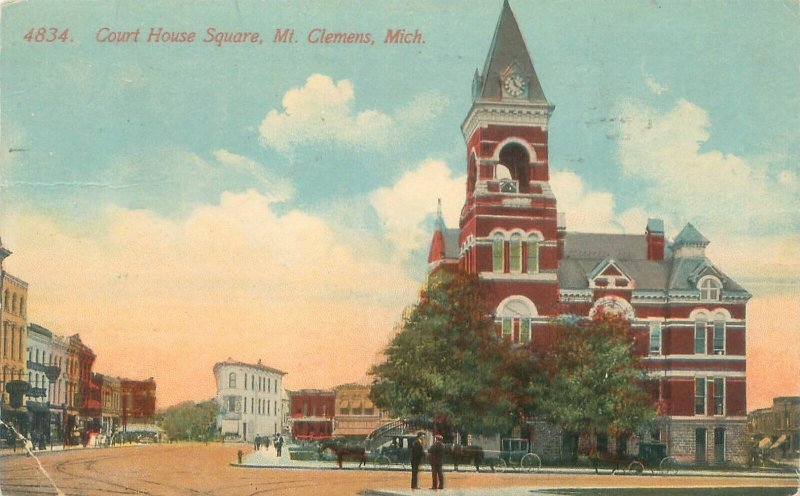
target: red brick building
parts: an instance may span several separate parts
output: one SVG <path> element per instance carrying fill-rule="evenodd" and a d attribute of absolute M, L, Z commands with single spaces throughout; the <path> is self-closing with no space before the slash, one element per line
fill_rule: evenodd
<path fill-rule="evenodd" d="M 128 425 L 133 423 L 142 424 L 153 423 L 155 414 L 156 404 L 156 383 L 152 377 L 145 380 L 136 380 L 119 378 L 121 394 L 121 422 L 123 431 L 125 431 Z"/>
<path fill-rule="evenodd" d="M 671 243 L 666 239 L 662 220 L 650 219 L 640 235 L 569 232 L 549 183 L 548 121 L 555 108 L 547 101 L 510 5 L 505 1 L 483 70 L 473 80 L 473 103 L 461 127 L 467 146 L 467 174 L 466 197 L 457 229 L 448 229 L 441 220 L 432 240 L 428 261 L 431 272 L 453 266 L 478 275 L 489 284 L 488 305 L 493 309 L 499 335 L 542 351 L 559 338 L 547 329 L 548 320 L 564 313 L 590 317 L 600 308 L 622 313 L 629 321 L 634 351 L 652 376 L 651 392 L 660 409 L 661 427 L 647 434 L 667 442 L 669 453 L 684 461 L 702 462 L 745 461 L 741 440 L 746 416 L 745 375 L 746 304 L 751 295 L 714 265 L 704 254 L 709 241 L 689 223 Z M 543 455 L 563 453 L 563 446 L 551 435 L 531 433 Z"/>
<path fill-rule="evenodd" d="M 335 414 L 335 407 L 336 393 L 331 390 L 304 389 L 289 393 L 291 432 L 293 438 L 303 440 L 331 438 L 333 431 L 333 421 Z"/>

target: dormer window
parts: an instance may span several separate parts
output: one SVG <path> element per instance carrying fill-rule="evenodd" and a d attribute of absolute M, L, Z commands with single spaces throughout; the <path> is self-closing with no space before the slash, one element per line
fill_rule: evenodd
<path fill-rule="evenodd" d="M 715 277 L 709 276 L 700 280 L 698 284 L 698 288 L 700 292 L 700 300 L 719 300 L 721 295 L 722 283 Z"/>

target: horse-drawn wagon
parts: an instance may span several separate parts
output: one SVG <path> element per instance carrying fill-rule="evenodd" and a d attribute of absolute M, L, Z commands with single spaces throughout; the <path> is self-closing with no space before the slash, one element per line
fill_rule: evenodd
<path fill-rule="evenodd" d="M 631 455 L 624 453 L 612 454 L 595 452 L 590 455 L 590 460 L 597 474 L 602 467 L 611 468 L 611 474 L 622 472 L 633 475 L 642 475 L 646 469 L 652 474 L 673 475 L 678 472 L 678 464 L 675 458 L 666 454 L 666 444 L 658 442 L 641 442 L 639 446 L 639 451 L 637 455 Z"/>

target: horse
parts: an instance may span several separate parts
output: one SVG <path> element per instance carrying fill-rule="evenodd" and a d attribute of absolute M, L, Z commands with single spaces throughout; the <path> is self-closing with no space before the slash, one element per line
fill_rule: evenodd
<path fill-rule="evenodd" d="M 353 444 L 347 444 L 344 441 L 332 439 L 321 440 L 318 447 L 319 456 L 321 457 L 326 450 L 330 450 L 336 455 L 338 466 L 341 470 L 342 466 L 342 463 L 345 457 L 355 458 L 359 460 L 359 468 L 366 464 L 367 460 L 366 450 L 364 446 Z"/>
<path fill-rule="evenodd" d="M 458 466 L 461 464 L 471 464 L 475 466 L 476 471 L 480 472 L 480 466 L 484 461 L 484 454 L 483 449 L 479 446 L 469 446 L 457 445 L 447 445 L 445 455 L 453 463 L 455 471 L 458 471 Z"/>

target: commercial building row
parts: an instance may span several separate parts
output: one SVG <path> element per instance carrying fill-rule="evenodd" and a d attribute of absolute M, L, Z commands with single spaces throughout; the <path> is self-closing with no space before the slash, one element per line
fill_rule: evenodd
<path fill-rule="evenodd" d="M 124 430 L 129 422 L 152 422 L 155 413 L 156 385 L 152 378 L 142 381 L 115 377 L 92 371 L 97 356 L 82 340 L 79 334 L 59 335 L 42 326 L 29 322 L 27 310 L 28 283 L 7 272 L 3 267 L 3 260 L 13 253 L 0 242 L 0 368 L 0 417 L 4 425 L 0 428 L 3 440 L 11 437 L 11 428 L 33 439 L 35 443 L 56 443 L 75 444 L 88 441 L 92 434 L 110 434 Z"/>
<path fill-rule="evenodd" d="M 229 358 L 216 364 L 213 369 L 217 393 L 216 400 L 220 408 L 217 424 L 220 436 L 225 440 L 252 441 L 258 436 L 271 436 L 279 434 L 298 440 L 314 440 L 337 437 L 365 438 L 369 433 L 392 420 L 382 411 L 375 407 L 369 398 L 370 386 L 361 384 L 344 384 L 331 389 L 305 389 L 290 391 L 283 389 L 284 371 L 263 364 L 261 360 L 254 364 L 246 363 Z"/>

